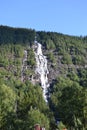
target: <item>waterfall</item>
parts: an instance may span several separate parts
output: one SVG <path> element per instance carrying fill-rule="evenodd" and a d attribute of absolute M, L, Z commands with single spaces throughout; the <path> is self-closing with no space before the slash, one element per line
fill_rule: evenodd
<path fill-rule="evenodd" d="M 36 74 L 39 74 L 40 78 L 41 86 L 43 90 L 43 95 L 46 102 L 47 100 L 47 95 L 46 97 L 47 89 L 49 87 L 48 78 L 47 76 L 49 72 L 47 66 L 47 61 L 46 56 L 44 56 L 42 52 L 42 50 L 41 46 L 42 48 L 41 44 L 36 41 L 35 42 L 35 49 L 34 53 L 35 51 L 36 65 L 36 71 L 35 69 Z"/>

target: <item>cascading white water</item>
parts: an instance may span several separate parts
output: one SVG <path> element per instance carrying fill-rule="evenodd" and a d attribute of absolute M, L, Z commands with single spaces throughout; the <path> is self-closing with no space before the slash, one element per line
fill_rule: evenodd
<path fill-rule="evenodd" d="M 47 100 L 47 95 L 46 97 L 47 89 L 49 87 L 48 78 L 47 76 L 49 72 L 47 66 L 47 61 L 46 56 L 43 55 L 42 51 L 41 44 L 36 41 L 35 42 L 35 49 L 34 53 L 35 51 L 36 65 L 36 74 L 37 72 L 40 76 L 40 80 L 43 91 L 43 95 L 46 102 Z"/>

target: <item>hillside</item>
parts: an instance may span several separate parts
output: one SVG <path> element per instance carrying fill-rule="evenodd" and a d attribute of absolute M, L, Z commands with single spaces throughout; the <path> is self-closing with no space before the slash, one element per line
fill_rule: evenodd
<path fill-rule="evenodd" d="M 36 31 L 32 29 L 16 28 L 9 27 L 5 26 L 0 26 L 0 100 L 0 129 L 11 130 L 33 130 L 34 124 L 39 123 L 43 127 L 45 126 L 46 130 L 58 129 L 61 130 L 65 127 L 71 130 L 77 129 L 82 130 L 87 130 L 87 37 L 70 36 L 54 32 L 50 32 Z M 47 97 L 48 103 L 45 102 L 43 96 L 43 90 L 41 87 L 41 82 L 38 74 L 35 73 L 36 63 L 34 49 L 34 45 L 35 37 L 36 35 L 37 40 L 42 46 L 42 50 L 44 55 L 47 59 L 47 65 L 49 73 L 48 78 L 49 85 L 47 93 Z"/>

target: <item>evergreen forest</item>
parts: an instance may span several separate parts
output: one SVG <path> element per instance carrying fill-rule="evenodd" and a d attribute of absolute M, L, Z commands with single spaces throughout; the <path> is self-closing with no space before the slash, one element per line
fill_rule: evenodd
<path fill-rule="evenodd" d="M 15 28 L 1 25 L 0 28 L 0 130 L 34 130 L 34 125 L 39 123 L 41 127 L 45 127 L 46 130 L 64 130 L 65 127 L 68 130 L 87 130 L 87 36 L 72 36 L 59 33 L 55 32 L 35 31 L 34 29 L 20 28 Z M 43 97 L 43 91 L 40 83 L 36 82 L 34 83 L 32 79 L 35 78 L 35 68 L 36 64 L 35 57 L 33 50 L 34 41 L 36 36 L 38 42 L 42 44 L 43 54 L 46 55 L 48 62 L 48 67 L 49 73 L 48 77 L 50 86 L 48 87 L 47 98 L 48 101 L 46 103 Z M 23 71 L 24 78 L 25 79 L 21 80 L 23 60 L 24 56 L 24 51 L 27 50 L 27 59 L 26 63 L 29 68 Z"/>

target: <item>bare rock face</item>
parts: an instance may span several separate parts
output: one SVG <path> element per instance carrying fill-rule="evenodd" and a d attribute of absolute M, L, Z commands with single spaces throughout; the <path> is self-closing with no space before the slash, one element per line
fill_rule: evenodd
<path fill-rule="evenodd" d="M 62 56 L 55 55 L 57 54 L 53 51 L 51 51 L 52 55 L 53 54 L 55 61 L 50 61 L 50 60 L 47 56 L 47 62 L 48 60 L 47 65 L 49 73 L 48 76 L 48 80 L 49 84 L 53 84 L 51 83 L 57 78 L 62 75 L 62 74 L 66 76 L 67 72 L 67 71 L 69 67 L 67 64 L 62 64 L 61 62 Z M 44 49 L 43 50 L 43 54 L 46 55 L 49 53 L 49 51 Z"/>

